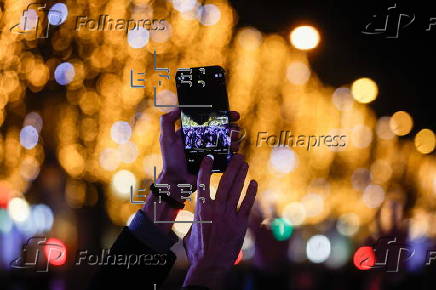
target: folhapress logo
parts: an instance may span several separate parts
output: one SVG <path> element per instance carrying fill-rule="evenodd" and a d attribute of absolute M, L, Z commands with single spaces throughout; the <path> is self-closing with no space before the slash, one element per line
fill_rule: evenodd
<path fill-rule="evenodd" d="M 57 3 L 53 5 L 49 10 L 46 3 L 39 3 L 30 3 L 27 7 L 23 12 L 19 23 L 14 25 L 9 29 L 11 33 L 22 34 L 29 34 L 34 33 L 36 38 L 48 38 L 50 31 L 50 26 L 58 26 L 65 22 L 68 14 L 67 6 L 63 3 Z"/>
<path fill-rule="evenodd" d="M 49 268 L 49 264 L 59 266 L 65 264 L 66 260 L 66 248 L 61 241 L 53 238 L 48 239 L 48 241 L 46 237 L 31 237 L 23 247 L 21 256 L 14 260 L 10 264 L 11 268 L 16 269 L 33 269 L 37 272 L 48 272 Z"/>
<path fill-rule="evenodd" d="M 385 38 L 398 39 L 401 31 L 408 27 L 422 25 L 420 28 L 424 31 L 429 32 L 433 30 L 433 26 L 436 26 L 436 17 L 430 17 L 426 19 L 421 19 L 424 17 L 415 14 L 412 11 L 406 10 L 400 7 L 395 3 L 387 8 L 385 13 L 381 14 L 373 14 L 370 22 L 366 24 L 364 28 L 361 32 L 367 35 L 376 35 L 385 36 Z M 419 21 L 414 21 L 420 18 Z"/>

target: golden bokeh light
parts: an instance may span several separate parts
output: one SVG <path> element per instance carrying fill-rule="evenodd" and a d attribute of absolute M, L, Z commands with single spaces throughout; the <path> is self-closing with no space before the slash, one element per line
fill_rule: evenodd
<path fill-rule="evenodd" d="M 417 133 L 415 137 L 415 144 L 416 148 L 420 153 L 427 154 L 431 153 L 435 149 L 436 143 L 436 139 L 435 135 L 432 130 L 428 129 L 423 129 Z"/>
<path fill-rule="evenodd" d="M 369 103 L 375 100 L 378 94 L 378 89 L 377 85 L 374 81 L 369 78 L 361 78 L 355 81 L 354 81 L 351 88 L 352 92 L 353 98 L 357 101 L 364 104 Z"/>
<path fill-rule="evenodd" d="M 399 136 L 403 136 L 409 134 L 413 126 L 413 120 L 409 113 L 408 113 L 404 111 L 399 111 L 394 113 L 390 120 L 390 127 L 393 133 L 394 133 Z"/>
<path fill-rule="evenodd" d="M 292 45 L 296 48 L 302 50 L 307 50 L 312 49 L 318 46 L 320 40 L 320 36 L 318 31 L 315 27 L 311 26 L 299 26 L 294 29 L 290 34 L 290 40 Z"/>

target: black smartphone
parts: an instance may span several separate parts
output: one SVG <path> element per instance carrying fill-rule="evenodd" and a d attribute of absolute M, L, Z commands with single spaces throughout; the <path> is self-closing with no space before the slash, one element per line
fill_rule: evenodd
<path fill-rule="evenodd" d="M 227 166 L 228 160 L 232 157 L 231 147 L 231 134 L 229 118 L 229 105 L 226 87 L 225 72 L 223 68 L 219 66 L 207 66 L 205 67 L 197 67 L 185 69 L 178 69 L 175 77 L 179 104 L 181 111 L 181 119 L 182 133 L 187 164 L 189 172 L 195 174 L 198 172 L 201 161 L 207 154 L 212 154 L 214 158 L 213 168 L 212 172 L 224 172 Z"/>

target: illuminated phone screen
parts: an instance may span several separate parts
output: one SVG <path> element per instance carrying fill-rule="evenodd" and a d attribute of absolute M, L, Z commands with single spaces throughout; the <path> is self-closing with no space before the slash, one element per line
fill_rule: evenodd
<path fill-rule="evenodd" d="M 176 75 L 176 82 L 179 101 L 179 105 L 197 106 L 195 107 L 181 107 L 181 119 L 185 153 L 188 168 L 191 172 L 196 173 L 202 160 L 206 155 L 211 154 L 214 156 L 214 161 L 213 172 L 223 172 L 231 155 L 230 145 L 231 143 L 229 118 L 228 115 L 228 103 L 224 71 L 220 66 L 213 66 L 212 67 L 192 68 L 185 72 L 178 72 Z"/>

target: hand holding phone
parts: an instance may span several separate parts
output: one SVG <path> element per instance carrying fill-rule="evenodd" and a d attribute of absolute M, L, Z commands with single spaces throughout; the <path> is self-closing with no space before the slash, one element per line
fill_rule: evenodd
<path fill-rule="evenodd" d="M 200 164 L 204 156 L 211 154 L 214 158 L 212 172 L 224 172 L 228 162 L 232 155 L 231 144 L 231 135 L 229 107 L 225 81 L 225 70 L 219 66 L 202 67 L 185 69 L 176 73 L 176 82 L 179 104 L 181 112 L 182 135 L 184 143 L 184 147 L 188 170 L 195 175 L 198 172 Z"/>

